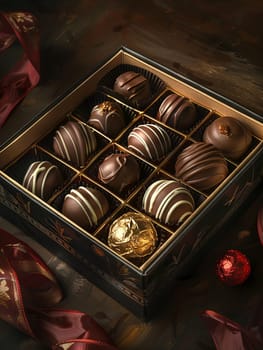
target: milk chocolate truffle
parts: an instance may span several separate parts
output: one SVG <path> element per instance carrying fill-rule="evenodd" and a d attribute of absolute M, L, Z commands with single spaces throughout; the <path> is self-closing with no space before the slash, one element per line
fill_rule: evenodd
<path fill-rule="evenodd" d="M 227 163 L 222 154 L 217 148 L 211 144 L 206 143 L 202 142 L 196 142 L 184 149 L 178 157 L 175 164 L 175 174 L 177 178 L 181 179 L 190 185 L 199 190 L 207 191 L 213 188 L 219 184 L 225 179 L 228 174 L 228 170 Z"/>
<path fill-rule="evenodd" d="M 136 127 L 132 130 L 128 136 L 128 148 L 140 156 L 147 160 L 152 161 L 156 161 L 160 160 L 165 156 L 166 156 L 171 149 L 171 141 L 169 135 L 164 128 L 154 124 L 143 124 Z"/>
<path fill-rule="evenodd" d="M 108 186 L 113 190 L 118 193 L 122 192 L 126 188 L 134 184 L 139 180 L 140 176 L 140 169 L 139 165 L 134 156 L 127 153 L 112 153 L 103 160 L 99 167 L 98 172 L 98 179 Z"/>
<path fill-rule="evenodd" d="M 144 194 L 142 202 L 142 207 L 145 212 L 159 220 L 161 222 L 170 226 L 180 224 L 182 223 L 193 213 L 195 206 L 194 200 L 190 192 L 187 188 L 176 181 L 172 180 L 157 180 L 148 187 Z"/>
<path fill-rule="evenodd" d="M 96 138 L 93 132 L 90 127 L 82 123 L 74 121 L 69 121 L 64 125 L 63 125 L 57 130 L 55 135 L 53 139 L 53 147 L 55 154 L 64 159 L 70 162 L 78 167 L 83 167 L 87 161 L 91 153 L 95 151 L 97 145 Z"/>
<path fill-rule="evenodd" d="M 36 161 L 31 164 L 28 169 L 24 177 L 23 182 L 23 186 L 36 195 L 44 200 L 48 200 L 56 189 L 63 183 L 63 177 L 61 172 L 57 166 L 52 164 L 48 161 Z"/>
<path fill-rule="evenodd" d="M 150 85 L 148 79 L 141 74 L 131 71 L 127 71 L 118 76 L 114 83 L 113 90 L 117 92 L 134 105 L 138 107 L 142 107 L 146 105 L 147 101 L 151 98 L 151 92 Z"/>
<path fill-rule="evenodd" d="M 79 225 L 84 228 L 90 228 L 96 226 L 101 218 L 105 216 L 109 209 L 109 205 L 108 201 L 102 192 L 94 188 L 81 186 L 76 189 L 71 189 L 69 193 L 65 196 L 62 208 L 62 213 L 67 217 Z"/>
<path fill-rule="evenodd" d="M 105 101 L 97 105 L 92 108 L 88 121 L 87 120 L 88 124 L 92 126 L 102 132 L 106 135 L 112 138 L 116 137 L 125 127 L 125 120 L 123 112 L 120 106 L 116 102 L 110 101 Z"/>
<path fill-rule="evenodd" d="M 180 96 L 176 94 L 171 94 L 167 96 L 161 104 L 158 111 L 156 118 L 165 124 L 170 126 L 178 130 L 182 131 L 187 129 L 191 127 L 195 122 L 197 118 L 197 114 L 195 105 L 191 102 L 190 102 L 188 98 Z"/>
<path fill-rule="evenodd" d="M 115 251 L 120 255 L 129 258 L 141 258 L 149 255 L 153 253 L 156 248 L 158 240 L 157 233 L 154 226 L 150 220 L 142 214 L 133 212 L 128 212 L 123 215 L 115 220 L 111 225 L 109 230 L 108 241 L 108 245 Z"/>
<path fill-rule="evenodd" d="M 230 159 L 235 160 L 239 159 L 247 150 L 252 141 L 252 136 L 250 132 L 241 122 L 236 119 L 232 117 L 222 117 L 214 120 L 205 130 L 203 136 L 203 141 L 207 142 L 212 144 L 223 153 L 226 157 Z"/>

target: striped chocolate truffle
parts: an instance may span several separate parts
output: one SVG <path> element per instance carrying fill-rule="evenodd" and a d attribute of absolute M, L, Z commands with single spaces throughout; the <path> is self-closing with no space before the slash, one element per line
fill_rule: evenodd
<path fill-rule="evenodd" d="M 112 138 L 116 137 L 125 127 L 125 120 L 123 112 L 120 106 L 116 102 L 112 101 L 106 101 L 94 106 L 92 109 L 89 117 L 87 123 L 103 133 L 108 136 Z"/>
<path fill-rule="evenodd" d="M 197 118 L 197 114 L 195 105 L 191 102 L 188 98 L 180 96 L 176 94 L 171 94 L 166 97 L 160 106 L 157 114 L 156 119 L 171 127 L 181 131 L 188 129 L 194 124 Z"/>
<path fill-rule="evenodd" d="M 91 153 L 95 151 L 97 145 L 96 138 L 93 132 L 90 127 L 82 123 L 74 121 L 69 121 L 64 125 L 63 125 L 57 130 L 53 139 L 53 147 L 55 154 L 62 158 L 79 167 L 83 167 L 87 161 Z"/>
<path fill-rule="evenodd" d="M 140 176 L 140 169 L 139 165 L 134 156 L 127 153 L 112 153 L 103 160 L 99 166 L 98 173 L 98 177 L 100 181 L 119 194 L 121 192 L 129 186 L 133 185 L 139 180 Z"/>
<path fill-rule="evenodd" d="M 23 186 L 36 195 L 44 200 L 48 200 L 56 189 L 63 183 L 63 177 L 61 172 L 57 166 L 52 164 L 48 161 L 36 161 L 31 164 L 27 170 L 24 176 L 23 182 Z"/>
<path fill-rule="evenodd" d="M 145 159 L 151 161 L 158 161 L 168 154 L 171 149 L 171 141 L 168 133 L 160 126 L 153 124 L 143 124 L 136 127 L 129 133 L 128 138 L 128 147 L 129 149 Z"/>
<path fill-rule="evenodd" d="M 113 90 L 122 96 L 134 105 L 138 107 L 144 107 L 149 100 L 151 96 L 151 92 L 150 85 L 148 79 L 141 74 L 132 71 L 128 71 L 119 75 L 115 81 L 114 84 Z"/>
<path fill-rule="evenodd" d="M 142 207 L 145 212 L 154 217 L 161 222 L 167 225 L 171 226 L 183 223 L 189 216 L 193 213 L 195 206 L 194 200 L 190 192 L 187 188 L 176 181 L 172 180 L 166 180 L 158 180 L 151 184 L 147 189 L 144 194 L 142 202 Z"/>
<path fill-rule="evenodd" d="M 98 224 L 99 220 L 105 216 L 109 209 L 109 205 L 108 201 L 102 192 L 94 188 L 82 186 L 80 186 L 76 189 L 71 189 L 69 193 L 65 195 L 62 209 L 62 213 L 67 217 L 79 225 L 84 228 L 94 227 Z"/>
<path fill-rule="evenodd" d="M 202 142 L 196 142 L 185 148 L 177 158 L 175 165 L 175 174 L 177 178 L 181 179 L 185 182 L 197 189 L 203 191 L 210 190 L 214 188 L 218 185 L 225 179 L 228 174 L 228 168 L 227 163 L 222 154 L 216 147 L 211 144 L 206 143 Z"/>

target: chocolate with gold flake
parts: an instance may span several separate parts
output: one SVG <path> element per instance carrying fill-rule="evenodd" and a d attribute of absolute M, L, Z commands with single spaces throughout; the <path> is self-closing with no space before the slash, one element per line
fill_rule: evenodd
<path fill-rule="evenodd" d="M 113 101 L 106 101 L 94 106 L 92 109 L 89 117 L 87 123 L 111 138 L 115 138 L 125 127 L 125 120 L 123 112 L 119 104 Z"/>

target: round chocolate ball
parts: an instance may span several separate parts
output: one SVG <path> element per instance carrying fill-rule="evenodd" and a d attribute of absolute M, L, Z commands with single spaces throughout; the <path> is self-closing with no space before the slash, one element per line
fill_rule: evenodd
<path fill-rule="evenodd" d="M 44 200 L 48 200 L 57 188 L 62 185 L 63 181 L 63 177 L 61 172 L 59 168 L 48 161 L 36 161 L 31 164 L 27 170 L 24 176 L 23 181 L 23 186 L 36 195 Z"/>
<path fill-rule="evenodd" d="M 235 160 L 239 159 L 247 150 L 252 141 L 252 136 L 249 130 L 238 120 L 232 117 L 221 117 L 214 120 L 205 130 L 203 136 L 203 141 L 212 144 L 224 154 L 224 156 L 230 159 Z"/>
<path fill-rule="evenodd" d="M 227 163 L 222 154 L 216 147 L 211 144 L 206 143 L 202 142 L 196 142 L 185 148 L 177 158 L 175 165 L 175 174 L 177 178 L 181 179 L 188 184 L 199 190 L 204 191 L 210 190 L 214 188 L 218 185 L 225 179 L 228 174 L 228 168 Z"/>
<path fill-rule="evenodd" d="M 111 101 L 105 101 L 93 107 L 89 117 L 87 123 L 111 138 L 115 138 L 125 127 L 125 120 L 123 112 L 121 108 L 118 103 Z"/>
<path fill-rule="evenodd" d="M 97 225 L 100 219 L 104 217 L 109 210 L 109 204 L 107 199 L 103 193 L 97 189 L 89 187 L 81 186 L 76 189 L 71 189 L 69 193 L 65 195 L 62 209 L 62 213 L 67 217 L 79 225 L 84 228 L 91 228 Z"/>
<path fill-rule="evenodd" d="M 151 97 L 151 93 L 150 84 L 147 78 L 141 74 L 132 71 L 128 71 L 123 73 L 118 76 L 114 83 L 113 90 L 124 97 L 127 101 L 132 103 L 135 107 L 141 107 L 145 106 Z"/>
<path fill-rule="evenodd" d="M 158 111 L 156 118 L 165 124 L 170 126 L 180 131 L 188 129 L 194 124 L 197 118 L 197 113 L 195 105 L 191 102 L 190 102 L 188 98 L 180 96 L 176 94 L 171 94 L 167 96 L 161 104 Z"/>
<path fill-rule="evenodd" d="M 140 176 L 140 169 L 139 165 L 134 156 L 127 153 L 112 153 L 103 160 L 99 167 L 98 172 L 98 178 L 111 189 L 118 193 L 122 192 L 125 189 L 129 186 L 133 185 L 139 180 Z"/>
<path fill-rule="evenodd" d="M 141 258 L 147 256 L 151 254 L 155 251 L 157 245 L 158 239 L 157 233 L 154 226 L 151 221 L 151 220 L 146 217 L 140 213 L 131 212 L 127 212 L 115 220 L 111 225 L 109 230 L 108 241 L 108 245 L 121 256 L 128 258 Z"/>
<path fill-rule="evenodd" d="M 145 212 L 154 217 L 161 222 L 165 224 L 170 226 L 180 224 L 182 223 L 193 213 L 195 206 L 194 200 L 190 192 L 187 188 L 176 181 L 172 180 L 166 180 L 158 180 L 152 183 L 147 189 L 144 194 L 142 202 L 142 207 Z"/>
<path fill-rule="evenodd" d="M 145 159 L 151 161 L 158 161 L 165 157 L 171 149 L 171 142 L 170 137 L 166 130 L 159 125 L 151 124 L 143 124 L 136 127 L 129 133 L 128 138 L 128 147 L 129 149 Z"/>
<path fill-rule="evenodd" d="M 88 159 L 91 153 L 94 152 L 97 146 L 96 138 L 93 132 L 89 126 L 83 123 L 74 121 L 69 121 L 64 125 L 63 125 L 57 130 L 53 139 L 53 147 L 55 154 L 80 168 L 84 166 Z"/>

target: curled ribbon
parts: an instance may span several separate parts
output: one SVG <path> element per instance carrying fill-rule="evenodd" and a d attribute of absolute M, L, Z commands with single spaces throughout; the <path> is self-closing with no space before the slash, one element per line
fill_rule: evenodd
<path fill-rule="evenodd" d="M 9 323 L 35 339 L 44 343 L 53 350 L 117 350 L 104 330 L 88 315 L 79 311 L 53 308 L 61 301 L 63 296 L 60 287 L 53 274 L 41 258 L 26 244 L 0 228 L 0 317 Z"/>
<path fill-rule="evenodd" d="M 240 350 L 263 350 L 262 333 L 262 316 L 260 319 L 256 318 L 253 323 L 247 328 L 243 327 L 239 324 L 220 314 L 212 310 L 205 310 L 202 314 L 202 318 L 203 318 L 209 330 L 212 337 L 217 350 L 235 349 Z"/>
<path fill-rule="evenodd" d="M 39 41 L 39 32 L 36 18 L 31 13 L 25 12 L 20 12 L 6 13 L 0 12 L 0 53 L 9 48 L 17 38 L 24 51 L 24 55 L 4 77 L 0 82 L 0 127 L 3 125 L 10 113 L 14 108 L 28 93 L 28 92 L 38 84 L 40 77 L 40 64 Z"/>

